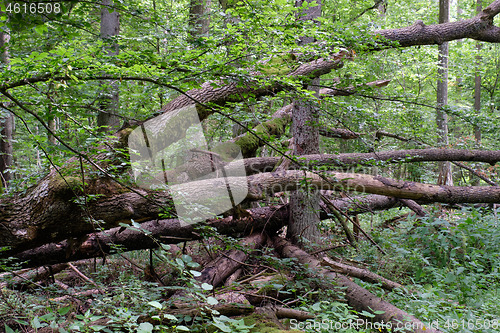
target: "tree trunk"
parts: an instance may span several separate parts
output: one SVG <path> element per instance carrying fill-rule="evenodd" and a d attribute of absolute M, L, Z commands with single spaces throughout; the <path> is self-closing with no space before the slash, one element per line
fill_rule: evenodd
<path fill-rule="evenodd" d="M 481 43 L 477 41 L 476 47 L 478 54 L 476 57 L 476 67 L 474 83 L 474 108 L 478 116 L 481 111 L 481 77 L 479 69 L 481 58 L 479 54 L 481 49 Z M 481 143 L 481 130 L 479 126 L 475 125 L 474 128 L 474 135 L 477 147 L 480 147 Z M 477 0 L 477 12 L 480 13 L 482 9 L 482 0 Z"/>
<path fill-rule="evenodd" d="M 437 92 L 437 109 L 436 118 L 438 137 L 438 146 L 448 146 L 449 142 L 448 137 L 448 117 L 444 109 L 448 103 L 448 67 L 449 47 L 448 42 L 444 42 L 439 45 L 438 69 Z M 453 185 L 452 171 L 450 162 L 439 163 L 439 172 L 438 185 Z M 449 0 L 439 0 L 439 23 L 441 24 L 449 22 Z"/>
<path fill-rule="evenodd" d="M 434 333 L 441 332 L 429 325 L 425 325 L 421 321 L 378 297 L 355 283 L 345 276 L 325 269 L 321 267 L 321 263 L 304 251 L 292 245 L 282 238 L 274 237 L 274 247 L 282 256 L 290 258 L 297 258 L 301 264 L 307 266 L 308 271 L 312 271 L 311 276 L 320 277 L 335 283 L 340 287 L 345 288 L 345 296 L 350 306 L 360 312 L 365 311 L 374 314 L 373 320 L 387 324 L 390 323 L 393 328 L 405 328 L 404 323 L 411 325 L 415 328 L 411 330 L 403 330 L 403 332 L 426 333 Z"/>
<path fill-rule="evenodd" d="M 280 207 L 266 207 L 249 210 L 249 217 L 237 219 L 231 216 L 221 219 L 213 219 L 201 224 L 182 224 L 177 220 L 154 220 L 142 223 L 140 229 L 118 227 L 108 230 L 87 235 L 80 238 L 78 242 L 67 240 L 57 243 L 52 243 L 18 253 L 10 253 L 15 261 L 20 263 L 21 267 L 36 267 L 49 264 L 61 263 L 102 256 L 115 252 L 118 245 L 123 251 L 129 251 L 154 248 L 158 247 L 160 243 L 169 244 L 175 244 L 185 241 L 203 239 L 204 235 L 200 234 L 198 227 L 205 225 L 216 229 L 219 233 L 235 237 L 248 235 L 253 232 L 259 232 L 263 230 L 272 233 L 280 229 L 289 216 L 288 206 Z M 2 258 L 10 254 L 2 253 Z M 211 274 L 209 280 L 213 278 Z"/>
<path fill-rule="evenodd" d="M 100 131 L 107 132 L 115 132 L 120 126 L 119 119 L 116 115 L 118 111 L 119 103 L 119 88 L 117 82 L 102 82 L 101 85 L 103 91 L 102 91 L 100 99 L 100 111 L 97 118 L 97 125 Z M 100 36 L 108 44 L 108 55 L 117 55 L 119 52 L 119 47 L 117 43 L 108 41 L 109 39 L 119 35 L 120 24 L 119 19 L 119 14 L 118 10 L 114 9 L 114 5 L 113 0 L 102 0 L 101 11 Z"/>
<path fill-rule="evenodd" d="M 241 240 L 241 245 L 246 246 L 245 250 L 236 250 L 236 249 L 228 251 L 211 262 L 204 267 L 200 276 L 196 278 L 197 281 L 210 284 L 214 287 L 220 285 L 223 281 L 240 267 L 247 259 L 249 255 L 248 248 L 253 249 L 257 249 L 264 245 L 267 239 L 266 235 L 262 232 L 257 232 Z"/>
<path fill-rule="evenodd" d="M 189 31 L 190 36 L 193 41 L 197 38 L 208 33 L 210 21 L 209 17 L 211 2 L 211 0 L 191 0 L 189 8 L 189 17 L 188 21 Z"/>
<path fill-rule="evenodd" d="M 0 166 L 1 184 L 3 188 L 7 187 L 8 183 L 12 178 L 12 173 L 9 169 L 13 164 L 13 143 L 14 121 L 14 116 L 9 112 L 3 109 L 0 122 L 1 129 L 0 136 L 1 134 L 0 143 Z M 8 44 L 10 40 L 10 36 L 7 30 L 0 31 L 0 61 L 4 66 L 9 67 L 9 57 Z"/>
<path fill-rule="evenodd" d="M 288 237 L 295 243 L 300 244 L 307 242 L 314 244 L 320 243 L 321 239 L 321 235 L 318 226 L 320 220 L 319 215 L 319 203 L 320 197 L 319 192 L 306 186 L 302 189 L 291 194 L 290 201 L 290 219 L 288 229 Z M 319 154 L 319 111 L 314 102 L 298 99 L 293 102 L 292 119 L 292 125 L 293 155 Z M 314 20 L 321 16 L 321 0 L 296 0 L 296 7 L 301 7 L 304 2 L 311 3 L 316 2 L 316 6 L 312 6 L 302 12 L 299 12 L 299 20 L 303 21 L 310 20 Z M 319 77 L 311 81 L 307 89 L 314 92 L 315 97 L 319 99 L 319 85 L 320 81 Z M 300 36 L 299 46 L 314 42 L 314 38 L 310 36 Z"/>

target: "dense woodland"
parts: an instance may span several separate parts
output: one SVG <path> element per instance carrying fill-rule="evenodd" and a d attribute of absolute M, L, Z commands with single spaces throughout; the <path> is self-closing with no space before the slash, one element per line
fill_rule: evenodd
<path fill-rule="evenodd" d="M 0 5 L 0 176 L 0 332 L 409 332 L 500 332 L 500 186 L 500 43 L 500 1 L 430 0 L 413 1 L 385 0 L 334 1 L 324 0 L 149 0 L 49 1 L 3 1 Z M 228 191 L 231 205 L 195 223 L 184 222 L 176 197 L 183 190 L 189 212 L 206 209 L 202 201 Z M 160 162 L 153 157 L 166 149 L 186 145 L 190 148 Z M 133 158 L 148 156 L 157 169 L 137 169 Z M 192 110 L 199 127 L 184 127 L 183 111 Z M 178 119 L 165 127 L 154 127 L 163 119 Z M 144 148 L 134 146 L 137 132 Z M 195 142 L 199 131 L 207 145 Z"/>

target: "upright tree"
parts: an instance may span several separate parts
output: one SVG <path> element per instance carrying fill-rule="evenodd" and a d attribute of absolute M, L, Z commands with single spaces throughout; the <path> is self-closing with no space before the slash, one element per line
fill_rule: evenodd
<path fill-rule="evenodd" d="M 0 149 L 0 172 L 2 179 L 2 183 L 3 187 L 6 187 L 8 183 L 12 178 L 12 174 L 8 169 L 13 165 L 13 145 L 14 119 L 12 114 L 6 110 L 2 110 L 2 113 L 0 123 L 1 128 Z M 10 35 L 6 27 L 0 27 L 4 31 L 0 30 L 0 67 L 9 67 L 9 55 L 8 44 L 10 40 Z"/>
<path fill-rule="evenodd" d="M 210 21 L 209 17 L 211 2 L 211 0 L 191 0 L 189 8 L 189 31 L 190 35 L 193 40 L 202 35 L 208 33 Z"/>
<path fill-rule="evenodd" d="M 446 146 L 449 144 L 448 131 L 448 118 L 444 108 L 448 103 L 448 67 L 449 47 L 448 42 L 444 41 L 439 46 L 437 91 L 437 104 L 436 119 L 438 134 L 438 145 L 442 146 Z M 443 162 L 439 164 L 439 175 L 438 184 L 445 185 L 453 185 L 452 171 L 450 162 Z M 449 0 L 439 0 L 439 22 L 440 24 L 449 22 Z"/>
<path fill-rule="evenodd" d="M 119 127 L 119 118 L 116 116 L 119 108 L 119 88 L 117 82 L 102 82 L 102 94 L 100 98 L 100 111 L 97 118 L 97 124 L 101 131 L 107 131 L 111 132 L 115 130 Z M 120 27 L 119 11 L 114 8 L 113 0 L 102 0 L 101 8 L 100 37 L 107 43 L 108 53 L 109 56 L 117 55 L 119 52 L 118 44 L 112 38 L 119 35 Z"/>
<path fill-rule="evenodd" d="M 318 243 L 320 240 L 320 233 L 318 228 L 319 218 L 319 192 L 313 188 L 306 188 L 292 193 L 290 199 L 290 219 L 288 229 L 288 234 L 294 242 L 299 243 L 304 239 L 312 243 Z M 293 154 L 298 155 L 315 154 L 319 153 L 319 110 L 314 99 L 303 99 L 299 98 L 294 101 L 292 113 Z M 299 20 L 303 21 L 314 20 L 321 16 L 321 0 L 296 0 L 296 7 L 300 7 L 306 2 L 311 6 L 299 13 Z M 309 83 L 308 90 L 314 92 L 314 97 L 319 98 L 319 88 L 320 78 L 316 77 Z M 299 45 L 305 45 L 314 41 L 314 37 L 308 36 L 300 36 Z"/>
<path fill-rule="evenodd" d="M 474 83 L 474 108 L 477 114 L 479 114 L 481 110 L 481 79 L 480 68 L 481 59 L 479 54 L 481 49 L 481 42 L 476 42 L 476 47 L 478 54 L 476 57 L 476 65 Z M 474 135 L 477 147 L 481 145 L 481 130 L 479 126 L 475 124 L 474 129 Z M 480 13 L 482 10 L 482 0 L 477 0 L 477 13 Z"/>

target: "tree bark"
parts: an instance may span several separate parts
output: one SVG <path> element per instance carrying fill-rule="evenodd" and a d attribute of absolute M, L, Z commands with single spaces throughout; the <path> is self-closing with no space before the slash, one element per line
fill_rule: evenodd
<path fill-rule="evenodd" d="M 476 57 L 476 66 L 474 82 L 474 109 L 479 116 L 481 109 L 481 76 L 479 71 L 480 61 L 481 63 L 481 58 L 479 54 L 481 49 L 481 43 L 477 41 L 476 47 L 478 54 Z M 479 126 L 475 124 L 474 129 L 474 135 L 476 142 L 476 146 L 480 148 L 481 142 L 481 130 Z M 480 13 L 482 9 L 482 0 L 477 0 L 477 12 Z"/>
<path fill-rule="evenodd" d="M 117 82 L 102 82 L 101 84 L 103 92 L 101 93 L 100 104 L 101 111 L 98 114 L 97 121 L 97 125 L 100 131 L 109 132 L 114 132 L 120 127 L 119 119 L 116 115 L 118 111 L 119 103 L 119 88 Z M 113 0 L 102 0 L 101 11 L 100 37 L 106 42 L 111 44 L 107 46 L 109 50 L 108 55 L 111 56 L 119 54 L 119 47 L 117 43 L 109 42 L 110 38 L 118 36 L 120 27 L 119 14 L 118 10 L 113 8 L 114 5 Z"/>
<path fill-rule="evenodd" d="M 9 182 L 13 177 L 12 173 L 9 169 L 13 164 L 13 142 L 14 122 L 14 118 L 12 114 L 6 110 L 2 110 L 0 125 L 2 129 L 0 133 L 1 136 L 0 141 L 0 171 L 2 188 L 6 188 Z M 0 32 L 0 61 L 5 67 L 9 68 L 9 57 L 8 44 L 10 40 L 10 36 L 7 29 Z"/>
<path fill-rule="evenodd" d="M 240 267 L 247 259 L 249 254 L 248 252 L 248 248 L 254 250 L 264 245 L 267 239 L 266 235 L 262 232 L 257 232 L 242 240 L 241 244 L 247 248 L 247 251 L 239 250 L 232 250 L 228 251 L 205 266 L 200 276 L 196 278 L 197 281 L 210 284 L 214 287 L 220 285 L 223 281 Z"/>
<path fill-rule="evenodd" d="M 290 219 L 287 231 L 289 237 L 295 244 L 302 244 L 305 242 L 312 244 L 317 244 L 321 242 L 321 235 L 318 226 L 320 220 L 319 215 L 319 203 L 320 197 L 318 191 L 305 187 L 291 194 L 290 201 Z M 293 155 L 319 154 L 319 112 L 315 101 L 300 98 L 293 101 L 292 118 L 292 125 Z M 313 21 L 321 16 L 321 0 L 296 0 L 295 6 L 300 8 L 305 3 L 311 4 L 315 2 L 316 4 L 299 13 L 299 21 Z M 306 90 L 314 92 L 315 99 L 319 99 L 319 90 L 320 78 L 318 77 L 312 80 Z M 305 45 L 314 42 L 314 37 L 310 36 L 300 36 L 299 45 Z"/>
<path fill-rule="evenodd" d="M 97 257 L 112 253 L 116 247 L 126 251 L 154 248 L 158 246 L 157 242 L 175 244 L 184 241 L 199 239 L 203 237 L 196 229 L 200 226 L 207 225 L 216 229 L 219 233 L 233 236 L 244 235 L 261 230 L 265 230 L 270 234 L 282 227 L 289 220 L 289 205 L 284 206 L 257 208 L 249 210 L 247 216 L 238 218 L 231 216 L 225 218 L 209 220 L 205 223 L 194 225 L 181 225 L 178 220 L 158 220 L 148 221 L 141 224 L 141 230 L 131 228 L 127 229 L 120 227 L 79 237 L 79 243 L 73 239 L 55 243 L 51 243 L 25 251 L 16 253 L 12 251 L 2 253 L 2 257 L 12 255 L 19 262 L 23 262 L 24 267 L 36 267 L 48 264 L 53 264 Z M 338 209 L 352 215 L 388 209 L 401 206 L 400 202 L 395 198 L 378 195 L 367 195 L 357 197 L 329 199 Z M 330 218 L 324 209 L 321 213 L 321 220 Z M 42 230 L 44 225 L 39 226 Z"/>
<path fill-rule="evenodd" d="M 254 157 L 259 147 L 263 146 L 265 142 L 257 137 L 254 133 L 261 137 L 273 136 L 280 137 L 284 132 L 291 119 L 293 107 L 293 104 L 288 104 L 274 113 L 271 119 L 258 125 L 254 128 L 252 133 L 247 132 L 235 138 L 231 141 L 240 147 L 244 158 Z M 355 94 L 359 88 L 374 87 L 383 87 L 389 84 L 390 80 L 378 80 L 353 87 L 349 87 L 341 89 L 329 88 L 324 88 L 320 89 L 319 94 L 320 98 L 331 96 L 347 96 Z M 320 127 L 319 131 L 321 135 L 329 137 L 337 137 L 345 139 L 353 139 L 361 134 L 344 129 L 321 129 Z"/>
<path fill-rule="evenodd" d="M 11 255 L 22 267 L 36 267 L 51 264 L 61 263 L 103 256 L 115 252 L 117 247 L 125 251 L 131 251 L 158 247 L 160 243 L 175 244 L 185 241 L 201 239 L 205 237 L 200 231 L 204 225 L 217 229 L 219 233 L 235 237 L 265 230 L 272 233 L 281 228 L 289 216 L 289 210 L 287 206 L 281 207 L 268 207 L 249 210 L 249 217 L 239 218 L 230 217 L 209 220 L 205 223 L 195 224 L 182 224 L 177 220 L 173 219 L 165 220 L 153 220 L 142 223 L 140 229 L 119 227 L 104 231 L 91 234 L 81 237 L 78 244 L 71 240 L 67 240 L 57 243 L 52 243 L 18 253 L 8 253 L 2 252 L 1 257 L 7 257 Z"/>
<path fill-rule="evenodd" d="M 437 98 L 436 122 L 437 124 L 438 146 L 445 147 L 449 145 L 448 130 L 448 116 L 444 108 L 448 105 L 448 69 L 449 47 L 448 42 L 444 42 L 438 46 L 439 53 L 438 60 Z M 439 168 L 438 185 L 453 185 L 452 171 L 450 162 L 446 161 L 446 162 L 439 163 Z M 439 24 L 449 23 L 449 0 L 439 0 Z"/>
<path fill-rule="evenodd" d="M 64 179 L 54 170 L 22 197 L 3 199 L 0 203 L 0 246 L 11 246 L 16 250 L 30 248 L 43 244 L 89 233 L 99 226 L 108 229 L 133 219 L 139 222 L 157 217 L 163 206 L 173 208 L 173 204 L 169 192 L 149 191 L 138 189 L 133 192 L 109 179 L 86 179 L 87 186 L 82 190 L 81 186 L 82 180 L 68 166 Z M 384 178 L 365 175 L 334 173 L 327 174 L 328 181 L 321 179 L 318 175 L 296 171 L 287 171 L 279 173 L 267 173 L 229 180 L 236 185 L 248 183 L 250 187 L 248 200 L 259 200 L 265 197 L 266 193 L 281 192 L 285 190 L 295 190 L 297 185 L 304 177 L 312 177 L 313 182 L 311 186 L 317 186 L 324 190 L 344 187 L 349 190 L 358 190 L 368 193 L 385 195 L 428 202 L 462 203 L 489 202 L 498 203 L 497 187 L 488 188 L 480 187 L 442 187 L 409 182 L 398 182 Z M 396 161 L 410 155 L 409 161 L 456 159 L 494 163 L 500 159 L 500 152 L 429 149 L 423 150 L 391 152 L 373 154 L 349 154 L 340 156 L 334 155 L 310 155 L 306 158 L 313 160 L 310 166 L 325 165 L 346 165 L 338 163 L 367 163 L 374 159 Z M 261 170 L 274 166 L 280 159 L 276 158 L 260 158 L 251 166 L 254 171 L 257 167 Z M 213 191 L 213 187 L 203 182 L 190 183 L 199 195 L 204 196 Z M 101 195 L 98 199 L 88 201 L 84 210 L 74 199 L 82 200 L 84 195 Z"/>
<path fill-rule="evenodd" d="M 368 270 L 349 265 L 339 262 L 332 260 L 327 257 L 323 257 L 322 262 L 324 266 L 328 266 L 334 271 L 346 275 L 359 278 L 362 280 L 372 283 L 380 283 L 383 288 L 388 290 L 392 290 L 398 288 L 402 288 L 402 285 L 396 282 L 387 279 L 383 277 Z"/>
<path fill-rule="evenodd" d="M 455 149 L 442 149 L 431 148 L 427 149 L 416 149 L 410 150 L 388 151 L 369 153 L 347 153 L 335 155 L 333 154 L 317 154 L 301 156 L 301 160 L 294 163 L 290 163 L 289 169 L 305 168 L 313 169 L 325 166 L 329 166 L 333 168 L 348 168 L 356 166 L 367 166 L 382 165 L 388 163 L 408 163 L 421 162 L 454 161 L 485 162 L 494 165 L 500 161 L 500 151 L 465 150 Z M 258 157 L 244 160 L 245 168 L 248 175 L 260 172 L 268 172 L 274 169 L 276 165 L 280 162 L 281 158 L 277 157 Z"/>
<path fill-rule="evenodd" d="M 493 19 L 500 11 L 500 1 L 496 0 L 477 15 L 470 19 L 426 26 L 421 20 L 416 21 L 414 25 L 405 28 L 381 30 L 374 33 L 374 35 L 383 37 L 395 42 L 398 46 L 407 47 L 409 46 L 441 44 L 448 41 L 469 38 L 485 42 L 500 43 L 500 28 L 493 25 Z M 380 48 L 387 47 L 387 43 L 381 41 L 380 45 L 374 45 Z"/>
<path fill-rule="evenodd" d="M 210 11 L 211 0 L 191 0 L 189 7 L 189 20 L 188 18 L 189 33 L 193 41 L 197 38 L 208 33 L 209 29 L 210 20 L 208 15 Z"/>

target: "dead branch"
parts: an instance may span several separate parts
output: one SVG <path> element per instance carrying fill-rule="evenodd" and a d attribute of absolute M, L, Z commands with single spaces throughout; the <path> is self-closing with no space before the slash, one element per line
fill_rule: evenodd
<path fill-rule="evenodd" d="M 345 296 L 349 304 L 358 311 L 378 312 L 374 314 L 373 320 L 386 323 L 390 323 L 395 327 L 405 327 L 399 325 L 407 323 L 416 328 L 405 332 L 424 333 L 440 333 L 440 331 L 432 328 L 414 317 L 369 292 L 355 283 L 345 276 L 322 268 L 319 261 L 302 250 L 292 245 L 286 240 L 275 236 L 274 241 L 276 250 L 285 257 L 292 258 L 297 258 L 301 264 L 307 265 L 309 271 L 313 271 L 314 276 L 319 277 L 323 277 L 337 283 L 339 287 L 345 287 Z"/>
<path fill-rule="evenodd" d="M 392 290 L 398 288 L 402 288 L 401 284 L 394 282 L 374 273 L 367 270 L 337 262 L 327 257 L 322 257 L 322 264 L 326 265 L 333 269 L 333 271 L 346 275 L 356 277 L 362 280 L 367 281 L 373 283 L 381 283 L 382 287 L 388 290 Z"/>

